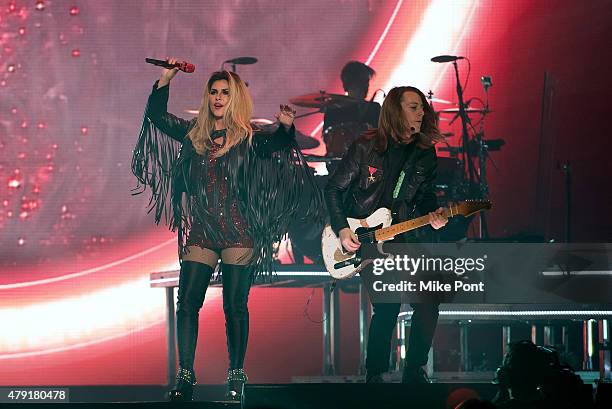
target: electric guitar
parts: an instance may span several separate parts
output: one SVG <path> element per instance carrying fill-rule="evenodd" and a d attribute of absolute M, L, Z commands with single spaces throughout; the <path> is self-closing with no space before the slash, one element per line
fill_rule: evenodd
<path fill-rule="evenodd" d="M 381 243 L 389 240 L 400 234 L 422 227 L 429 224 L 429 214 L 392 225 L 392 215 L 390 210 L 386 208 L 380 208 L 364 219 L 347 218 L 350 229 L 355 233 L 361 243 Z M 362 260 L 358 252 L 349 252 L 344 249 L 339 238 L 333 231 L 330 225 L 327 225 L 322 234 L 322 255 L 327 270 L 334 279 L 346 279 L 351 278 L 369 264 L 372 260 Z M 453 204 L 443 209 L 443 215 L 449 219 L 458 215 L 466 217 L 481 211 L 490 209 L 492 205 L 489 201 L 478 200 L 473 201 L 469 200 Z"/>

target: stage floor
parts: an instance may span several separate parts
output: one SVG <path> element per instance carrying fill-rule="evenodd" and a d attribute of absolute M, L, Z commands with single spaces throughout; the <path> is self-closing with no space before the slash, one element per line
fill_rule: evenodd
<path fill-rule="evenodd" d="M 497 385 L 487 382 L 470 381 L 439 382 L 423 385 L 415 385 L 395 383 L 375 384 L 367 384 L 355 382 L 345 382 L 339 383 L 330 381 L 322 383 L 262 384 L 250 384 L 245 387 L 243 403 L 224 400 L 225 385 L 197 385 L 194 394 L 195 402 L 175 403 L 166 402 L 167 387 L 162 385 L 156 386 L 79 386 L 69 387 L 69 403 L 70 407 L 91 408 L 161 408 L 182 407 L 206 409 L 218 408 L 303 409 L 317 408 L 384 409 L 412 409 L 416 408 L 439 409 L 452 408 L 465 399 L 478 398 L 485 400 L 492 400 L 498 389 Z M 49 409 L 55 407 L 65 407 L 67 403 L 31 403 L 27 406 L 31 408 L 40 406 Z M 584 394 L 593 397 L 594 385 L 585 382 Z M 6 403 L 1 405 L 2 409 L 21 407 L 22 403 Z M 608 388 L 610 384 L 603 384 Z"/>

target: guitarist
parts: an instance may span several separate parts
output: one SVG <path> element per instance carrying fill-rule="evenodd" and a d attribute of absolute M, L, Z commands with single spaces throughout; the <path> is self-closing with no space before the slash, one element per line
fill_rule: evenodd
<path fill-rule="evenodd" d="M 378 128 L 367 131 L 352 144 L 326 186 L 325 195 L 332 228 L 347 251 L 354 252 L 360 247 L 360 241 L 348 226 L 347 217 L 365 218 L 379 208 L 386 207 L 393 211 L 393 223 L 415 217 L 414 213 L 429 214 L 431 227 L 436 230 L 444 226 L 448 220 L 442 215 L 443 210 L 438 206 L 433 186 L 437 165 L 437 161 L 434 144 L 443 139 L 437 127 L 435 114 L 421 91 L 413 87 L 403 86 L 394 88 L 390 91 L 383 103 Z M 369 330 L 366 363 L 366 383 L 383 383 L 382 374 L 388 370 L 391 338 L 401 307 L 400 303 L 373 303 L 373 314 Z M 402 379 L 403 383 L 426 383 L 428 380 L 422 366 L 426 364 L 438 318 L 438 304 L 410 304 L 414 310 L 405 367 Z M 394 242 L 402 243 L 412 240 L 408 233 L 395 237 Z M 361 274 L 367 282 L 367 274 Z"/>

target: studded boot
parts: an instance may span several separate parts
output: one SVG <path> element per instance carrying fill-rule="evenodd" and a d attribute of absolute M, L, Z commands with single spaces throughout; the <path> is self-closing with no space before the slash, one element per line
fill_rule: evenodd
<path fill-rule="evenodd" d="M 193 387 L 196 383 L 196 379 L 193 370 L 181 368 L 179 369 L 176 376 L 176 381 L 175 388 L 169 392 L 169 400 L 174 402 L 185 401 L 191 401 L 193 397 Z"/>
<path fill-rule="evenodd" d="M 237 369 L 228 369 L 226 398 L 230 400 L 240 401 L 242 396 L 243 388 L 248 379 L 242 367 Z"/>

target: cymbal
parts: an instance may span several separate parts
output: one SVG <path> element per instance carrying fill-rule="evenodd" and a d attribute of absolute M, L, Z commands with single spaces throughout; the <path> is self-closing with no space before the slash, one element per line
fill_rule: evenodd
<path fill-rule="evenodd" d="M 453 104 L 453 102 L 451 101 L 446 100 L 434 97 L 430 98 L 428 97 L 427 99 L 431 102 L 445 104 Z"/>
<path fill-rule="evenodd" d="M 466 108 L 465 111 L 467 113 L 478 113 L 483 114 L 493 112 L 490 110 L 488 110 L 484 108 Z M 439 113 L 450 113 L 455 114 L 459 112 L 459 108 L 451 108 L 447 109 L 443 109 L 436 111 Z"/>
<path fill-rule="evenodd" d="M 301 132 L 296 130 L 296 136 L 295 138 L 297 143 L 301 150 L 302 149 L 310 149 L 317 148 L 320 144 L 319 140 L 313 137 L 306 135 Z"/>
<path fill-rule="evenodd" d="M 297 106 L 311 108 L 321 108 L 326 107 L 341 108 L 359 102 L 358 100 L 345 95 L 335 94 L 331 94 L 324 92 L 322 93 L 314 93 L 298 96 L 290 99 L 290 103 Z"/>
<path fill-rule="evenodd" d="M 275 124 L 273 123 L 275 122 L 266 118 L 251 118 L 250 123 L 259 127 L 264 128 L 267 126 Z"/>

